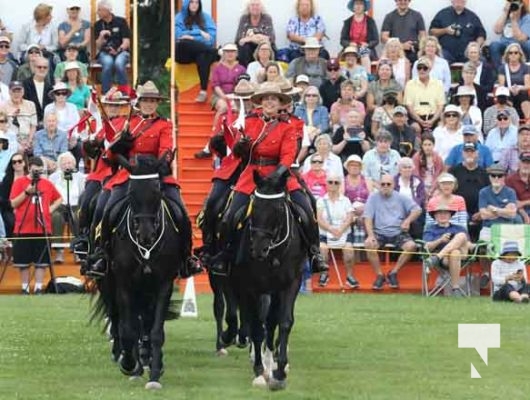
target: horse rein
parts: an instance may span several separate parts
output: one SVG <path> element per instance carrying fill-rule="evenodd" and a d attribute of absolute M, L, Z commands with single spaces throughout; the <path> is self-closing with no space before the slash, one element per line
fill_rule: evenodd
<path fill-rule="evenodd" d="M 275 243 L 273 242 L 268 246 L 267 253 L 279 247 L 285 243 L 289 238 L 291 230 L 291 227 L 289 215 L 289 211 L 288 207 L 286 203 L 284 203 L 285 214 L 286 218 L 286 233 L 283 239 Z M 254 196 L 261 199 L 268 200 L 286 198 L 286 193 L 284 192 L 276 194 L 269 195 L 260 193 L 256 190 L 254 192 Z M 261 229 L 263 231 L 268 233 L 268 231 Z M 256 228 L 252 228 L 250 229 L 257 230 Z"/>

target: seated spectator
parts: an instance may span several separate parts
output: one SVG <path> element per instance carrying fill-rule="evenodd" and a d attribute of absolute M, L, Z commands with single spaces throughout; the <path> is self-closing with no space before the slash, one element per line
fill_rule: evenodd
<path fill-rule="evenodd" d="M 477 71 L 475 64 L 471 62 L 465 62 L 462 68 L 462 77 L 457 87 L 451 89 L 450 93 L 453 97 L 458 94 L 458 90 L 465 90 L 470 94 L 467 96 L 472 96 L 470 104 L 477 107 L 482 111 L 486 109 L 488 105 L 488 99 L 487 97 L 489 93 L 485 91 L 480 85 L 475 82 Z M 482 127 L 477 126 L 478 130 Z M 463 89 L 459 89 L 462 87 Z"/>
<path fill-rule="evenodd" d="M 9 87 L 2 82 L 0 80 L 0 108 L 4 106 L 7 102 L 9 99 Z"/>
<path fill-rule="evenodd" d="M 305 44 L 301 47 L 304 51 L 304 55 L 296 58 L 290 62 L 285 77 L 294 79 L 298 75 L 303 74 L 307 75 L 309 78 L 310 85 L 320 87 L 323 81 L 326 77 L 327 67 L 327 63 L 326 59 L 319 57 L 319 51 L 322 47 L 318 40 L 314 37 L 310 37 L 305 40 Z M 299 2 L 304 2 L 310 0 L 299 0 Z"/>
<path fill-rule="evenodd" d="M 275 33 L 271 16 L 265 10 L 262 0 L 248 0 L 243 14 L 240 18 L 235 39 L 235 42 L 238 46 L 239 60 L 240 64 L 246 67 L 253 60 L 253 56 L 259 44 L 267 42 L 271 48 L 271 54 L 274 54 L 275 44 Z M 254 56 L 256 60 L 258 59 Z"/>
<path fill-rule="evenodd" d="M 467 45 L 470 41 L 475 41 L 481 44 L 485 41 L 486 33 L 479 17 L 472 11 L 465 7 L 466 0 L 453 0 L 452 5 L 441 10 L 436 14 L 431 23 L 429 30 L 430 34 L 438 37 L 443 50 L 443 56 L 449 63 L 458 62 L 465 62 L 465 57 L 464 53 Z"/>
<path fill-rule="evenodd" d="M 504 64 L 499 70 L 498 81 L 500 86 L 506 86 L 510 92 L 513 105 L 520 117 L 526 120 L 530 118 L 530 101 L 528 93 L 530 89 L 530 68 L 526 63 L 526 58 L 519 44 L 514 43 L 507 46 L 503 58 Z"/>
<path fill-rule="evenodd" d="M 39 46 L 37 44 L 33 44 L 28 47 L 26 54 L 25 62 L 19 67 L 17 71 L 16 80 L 23 81 L 31 78 L 35 73 L 36 68 L 35 67 L 35 62 L 40 58 L 42 58 L 42 53 Z M 48 79 L 49 75 L 48 73 L 47 77 Z"/>
<path fill-rule="evenodd" d="M 347 274 L 347 283 L 350 288 L 358 288 L 359 284 L 353 275 L 353 269 L 354 257 L 352 224 L 356 219 L 352 211 L 352 206 L 350 200 L 343 195 L 343 174 L 336 176 L 330 174 L 327 178 L 327 193 L 321 198 L 317 200 L 317 216 L 320 232 L 320 251 L 326 261 L 328 260 L 330 248 L 342 248 L 343 258 Z M 329 280 L 329 275 L 325 272 L 320 275 L 319 286 L 325 286 Z"/>
<path fill-rule="evenodd" d="M 529 288 L 526 280 L 524 271 L 526 267 L 524 263 L 520 258 L 522 255 L 519 250 L 517 241 L 506 241 L 503 245 L 499 258 L 493 262 L 491 266 L 493 299 L 495 301 L 510 301 L 516 303 L 529 303 Z"/>
<path fill-rule="evenodd" d="M 50 113 L 46 115 L 44 123 L 44 129 L 40 130 L 35 133 L 35 137 L 33 149 L 33 155 L 36 157 L 41 157 L 45 164 L 45 169 L 49 174 L 55 171 L 57 167 L 57 162 L 58 156 L 68 150 L 68 142 L 66 133 L 57 129 L 57 115 L 53 113 Z"/>
<path fill-rule="evenodd" d="M 444 92 L 448 94 L 451 87 L 451 71 L 448 63 L 442 56 L 442 50 L 437 38 L 434 36 L 429 36 L 420 42 L 420 49 L 418 53 L 419 58 L 426 57 L 430 62 L 432 67 L 429 72 L 430 77 L 442 81 Z M 412 68 L 412 78 L 418 78 L 418 61 L 416 61 Z"/>
<path fill-rule="evenodd" d="M 322 17 L 316 14 L 315 4 L 313 0 L 296 0 L 296 16 L 290 18 L 287 24 L 287 37 L 289 41 L 289 50 L 287 56 L 287 62 L 303 56 L 306 49 L 305 45 L 310 44 L 315 48 L 315 43 L 321 44 L 326 34 L 326 28 Z M 329 59 L 329 53 L 325 50 L 323 46 L 318 46 L 318 56 L 325 59 Z M 318 87 L 320 85 L 313 82 L 311 84 Z"/>
<path fill-rule="evenodd" d="M 264 75 L 258 75 L 258 83 L 269 82 L 273 82 L 283 78 L 283 70 L 277 62 L 271 61 L 266 64 L 264 70 Z M 309 77 L 308 80 L 309 83 Z"/>
<path fill-rule="evenodd" d="M 509 114 L 504 110 L 497 112 L 497 126 L 488 132 L 485 144 L 491 151 L 494 162 L 498 162 L 502 158 L 502 154 L 512 148 L 517 147 L 517 127 L 511 124 Z"/>
<path fill-rule="evenodd" d="M 365 114 L 365 108 L 363 103 L 354 98 L 354 89 L 352 81 L 346 80 L 340 84 L 340 96 L 338 100 L 330 106 L 330 122 L 332 126 L 332 130 L 335 131 L 341 125 L 346 124 L 348 113 L 353 110 L 357 111 L 361 116 L 361 124 L 364 120 Z"/>
<path fill-rule="evenodd" d="M 62 203 L 53 211 L 52 215 L 53 237 L 62 237 L 65 226 L 70 223 L 69 228 L 72 230 L 74 226 L 78 225 L 79 198 L 83 192 L 85 184 L 85 176 L 82 172 L 75 171 L 76 163 L 75 157 L 69 151 L 59 155 L 57 159 L 58 169 L 48 177 L 62 197 Z M 57 249 L 55 255 L 55 263 L 64 263 L 64 249 Z M 72 220 L 68 219 L 70 214 Z"/>
<path fill-rule="evenodd" d="M 351 110 L 347 115 L 345 124 L 338 128 L 335 132 L 332 137 L 333 144 L 332 151 L 340 157 L 343 163 L 351 155 L 355 154 L 361 156 L 370 149 L 370 145 L 369 138 L 364 129 L 363 122 L 363 115 L 356 110 Z"/>
<path fill-rule="evenodd" d="M 399 152 L 400 156 L 405 157 L 410 157 L 419 149 L 419 142 L 414 130 L 407 124 L 407 109 L 403 106 L 398 106 L 393 109 L 392 114 L 393 115 L 392 122 L 388 125 L 384 125 L 384 130 L 389 131 L 393 138 L 391 148 Z"/>
<path fill-rule="evenodd" d="M 90 33 L 90 25 L 89 21 L 85 20 L 80 17 L 81 3 L 80 1 L 69 1 L 67 9 L 67 19 L 59 24 L 58 29 L 58 38 L 59 50 L 58 52 L 61 60 L 65 61 L 65 54 L 68 50 L 69 47 L 77 49 L 76 58 L 70 61 L 78 61 L 82 63 L 89 63 L 89 49 L 91 37 Z"/>
<path fill-rule="evenodd" d="M 323 161 L 323 168 L 326 172 L 327 175 L 335 175 L 335 176 L 343 174 L 343 169 L 341 159 L 336 155 L 331 152 L 332 144 L 331 138 L 329 134 L 321 134 L 314 139 L 315 146 L 316 152 L 313 154 L 319 154 Z M 305 159 L 303 166 L 303 173 L 310 171 L 310 159 L 309 157 Z"/>
<path fill-rule="evenodd" d="M 339 59 L 335 58 L 330 58 L 327 62 L 327 76 L 319 88 L 320 93 L 322 100 L 323 105 L 330 111 L 332 104 L 336 102 L 339 98 L 341 93 L 341 83 L 347 80 L 341 74 L 341 69 Z M 355 92 L 354 90 L 353 96 L 355 96 Z"/>
<path fill-rule="evenodd" d="M 67 99 L 68 103 L 74 104 L 79 112 L 87 108 L 89 97 L 90 99 L 90 89 L 83 81 L 81 69 L 81 66 L 78 62 L 74 61 L 66 64 L 64 71 L 63 81 L 71 92 Z"/>
<path fill-rule="evenodd" d="M 482 168 L 486 168 L 493 164 L 493 158 L 490 149 L 479 141 L 479 135 L 474 125 L 464 125 L 462 128 L 463 142 L 454 146 L 450 151 L 445 160 L 445 166 L 452 167 L 461 164 L 466 153 L 463 146 L 467 143 L 472 143 L 474 146 L 478 154 L 478 165 Z M 471 146 L 467 148 L 471 151 Z"/>
<path fill-rule="evenodd" d="M 476 67 L 476 74 L 474 78 L 474 83 L 480 86 L 483 92 L 487 94 L 493 92 L 493 88 L 497 78 L 497 71 L 490 63 L 483 60 L 481 46 L 476 42 L 470 42 L 466 49 L 465 55 L 468 61 Z M 480 105 L 480 98 L 479 103 Z"/>
<path fill-rule="evenodd" d="M 410 118 L 416 124 L 412 125 L 418 132 L 428 131 L 433 129 L 440 118 L 445 102 L 445 94 L 441 81 L 435 78 L 431 78 L 429 74 L 432 66 L 431 61 L 425 57 L 421 57 L 417 62 L 418 78 L 413 79 L 408 82 L 405 88 L 403 102 L 407 107 Z"/>
<path fill-rule="evenodd" d="M 451 223 L 451 217 L 455 212 L 449 206 L 440 203 L 435 209 L 430 212 L 431 218 L 434 218 L 434 223 L 427 227 L 423 235 L 426 249 L 432 254 L 425 262 L 428 268 L 439 267 L 448 268 L 450 275 L 450 282 L 452 289 L 452 296 L 457 297 L 462 297 L 462 292 L 459 285 L 461 268 L 461 260 L 466 256 L 468 247 L 468 239 L 466 229 L 461 226 L 457 225 Z"/>
<path fill-rule="evenodd" d="M 10 128 L 8 116 L 6 112 L 0 110 L 0 130 L 6 135 L 8 139 L 9 151 L 12 154 L 18 151 L 19 147 L 16 133 Z"/>
<path fill-rule="evenodd" d="M 396 1 L 396 9 L 385 16 L 381 30 L 381 39 L 382 43 L 386 43 L 391 38 L 397 38 L 400 42 L 401 46 L 405 52 L 405 54 L 410 63 L 415 62 L 417 58 L 418 44 L 426 35 L 424 20 L 421 13 L 409 7 L 410 1 Z"/>
<path fill-rule="evenodd" d="M 504 7 L 494 25 L 493 29 L 496 34 L 501 36 L 500 40 L 491 42 L 489 46 L 492 61 L 496 69 L 500 71 L 502 64 L 502 56 L 507 46 L 513 43 L 518 43 L 524 50 L 527 58 L 530 58 L 530 45 L 528 42 L 530 35 L 530 17 L 527 12 L 528 5 L 509 1 L 505 1 Z M 519 6 L 512 10 L 512 4 Z"/>
<path fill-rule="evenodd" d="M 44 3 L 40 3 L 34 8 L 32 20 L 22 26 L 16 38 L 16 43 L 19 45 L 17 51 L 20 52 L 20 61 L 25 60 L 27 48 L 34 43 L 39 45 L 43 56 L 49 61 L 49 65 L 53 68 L 56 64 L 58 60 L 54 60 L 59 43 L 58 38 L 58 31 L 57 26 L 52 20 L 52 13 L 53 7 Z"/>
<path fill-rule="evenodd" d="M 411 65 L 409 60 L 405 56 L 404 50 L 398 38 L 389 38 L 384 47 L 382 58 L 388 59 L 392 63 L 393 73 L 395 79 L 401 87 L 405 87 L 406 82 L 410 80 L 411 70 Z"/>
<path fill-rule="evenodd" d="M 462 226 L 463 228 L 467 229 L 468 221 L 468 215 L 465 201 L 463 197 L 455 194 L 458 187 L 458 183 L 455 177 L 448 173 L 441 173 L 437 180 L 437 188 L 433 195 L 427 204 L 426 211 L 429 212 L 434 210 L 441 204 L 445 204 L 455 212 L 451 218 L 451 223 Z M 435 222 L 428 213 L 426 214 L 425 229 Z"/>
<path fill-rule="evenodd" d="M 15 62 L 9 57 L 11 45 L 11 40 L 6 36 L 0 36 L 0 81 L 6 85 L 9 85 L 11 81 L 15 79 L 17 75 L 17 66 Z"/>
<path fill-rule="evenodd" d="M 426 200 L 424 184 L 420 177 L 414 174 L 414 164 L 411 158 L 405 157 L 400 159 L 398 164 L 399 170 L 398 174 L 394 178 L 394 190 L 403 195 L 414 200 L 419 207 L 422 208 L 422 214 L 411 225 L 409 230 L 412 237 L 415 238 L 420 238 L 423 231 L 424 221 L 423 210 L 426 205 Z"/>
<path fill-rule="evenodd" d="M 436 182 L 438 177 L 443 171 L 444 167 L 442 158 L 434 151 L 435 140 L 431 133 L 424 133 L 421 137 L 420 149 L 413 155 L 412 159 L 414 163 L 414 173 L 418 175 L 423 180 L 426 194 L 426 199 L 430 199 L 436 187 Z"/>
<path fill-rule="evenodd" d="M 47 105 L 44 111 L 45 116 L 50 113 L 56 114 L 57 120 L 57 130 L 67 133 L 71 130 L 70 129 L 77 125 L 80 119 L 79 112 L 74 104 L 67 102 L 67 98 L 72 93 L 64 82 L 60 82 L 55 84 L 52 90 L 48 94 L 53 100 L 53 102 Z"/>
<path fill-rule="evenodd" d="M 367 14 L 370 8 L 370 0 L 349 0 L 346 7 L 354 14 L 344 21 L 340 37 L 340 43 L 343 48 L 350 46 L 355 46 L 359 49 L 359 53 L 363 67 L 369 72 L 371 68 L 370 60 L 377 60 L 376 46 L 379 44 L 379 37 L 377 27 L 374 19 Z"/>
<path fill-rule="evenodd" d="M 402 195 L 394 190 L 394 181 L 392 175 L 384 174 L 381 178 L 379 190 L 370 194 L 366 203 L 364 213 L 365 225 L 367 236 L 364 247 L 368 250 L 366 254 L 369 262 L 377 276 L 372 286 L 373 290 L 381 290 L 386 281 L 391 288 L 399 288 L 397 276 L 398 271 L 410 260 L 412 252 L 417 248 L 409 233 L 411 223 L 421 215 L 421 209 L 413 200 Z M 399 256 L 395 266 L 386 277 L 383 275 L 377 250 L 387 244 L 391 244 L 404 251 Z"/>
<path fill-rule="evenodd" d="M 511 120 L 511 124 L 518 126 L 519 124 L 519 116 L 516 110 L 512 107 L 511 107 L 509 102 L 510 98 L 510 92 L 507 87 L 502 86 L 496 87 L 495 93 L 494 104 L 486 109 L 483 115 L 483 132 L 486 134 L 492 129 L 497 126 L 497 115 L 499 111 L 506 111 L 509 115 Z"/>
<path fill-rule="evenodd" d="M 449 173 L 455 177 L 458 183 L 456 187 L 455 194 L 462 197 L 465 202 L 465 206 L 468 216 L 468 224 L 467 228 L 472 242 L 477 242 L 481 226 L 481 219 L 478 204 L 478 195 L 480 190 L 489 184 L 489 179 L 485 169 L 479 165 L 479 154 L 478 147 L 479 143 L 467 142 L 462 146 L 462 153 L 461 162 L 449 168 Z"/>
<path fill-rule="evenodd" d="M 37 127 L 37 114 L 35 104 L 31 101 L 24 99 L 24 85 L 19 81 L 12 81 L 9 87 L 10 99 L 4 106 L 2 110 L 8 115 L 9 123 L 9 129 L 15 132 L 19 146 L 19 150 L 31 154 L 32 148 L 33 137 Z"/>
<path fill-rule="evenodd" d="M 367 151 L 363 157 L 363 174 L 372 187 L 379 189 L 379 182 L 382 176 L 386 174 L 390 175 L 392 177 L 398 173 L 398 163 L 401 157 L 396 150 L 391 149 L 392 136 L 389 132 L 382 130 L 377 136 L 375 148 Z"/>
<path fill-rule="evenodd" d="M 197 66 L 200 83 L 200 91 L 196 99 L 197 102 L 206 102 L 207 98 L 207 88 L 211 64 L 217 59 L 217 51 L 214 47 L 216 42 L 216 25 L 210 15 L 203 11 L 202 6 L 202 0 L 184 0 L 181 11 L 175 16 L 175 22 L 176 61 L 185 64 L 194 62 Z"/>
<path fill-rule="evenodd" d="M 40 128 L 43 122 L 44 109 L 52 100 L 47 95 L 52 88 L 49 79 L 47 78 L 49 69 L 49 63 L 47 59 L 42 57 L 35 61 L 35 72 L 32 78 L 29 78 L 23 82 L 24 88 L 24 98 L 34 103 L 37 115 L 37 124 Z"/>
<path fill-rule="evenodd" d="M 362 167 L 362 158 L 356 155 L 350 155 L 343 165 L 347 173 L 344 182 L 344 195 L 349 199 L 352 204 L 353 213 L 356 218 L 353 224 L 354 244 L 359 243 L 364 243 L 366 235 L 363 218 L 365 204 L 372 189 L 370 182 L 366 180 L 361 173 Z"/>
<path fill-rule="evenodd" d="M 356 46 L 347 46 L 342 52 L 342 56 L 344 63 L 342 70 L 342 73 L 344 77 L 352 81 L 354 86 L 354 95 L 355 99 L 363 101 L 367 93 L 368 87 L 368 74 L 366 69 L 362 66 L 358 64 L 358 51 Z"/>
<path fill-rule="evenodd" d="M 398 93 L 397 97 L 398 103 L 402 103 L 403 95 L 403 89 L 396 81 L 393 76 L 392 64 L 387 59 L 381 59 L 378 64 L 376 74 L 376 79 L 369 83 L 366 99 L 366 104 L 367 112 L 370 113 L 374 111 L 376 106 L 382 105 L 385 89 L 387 93 L 391 90 Z"/>
<path fill-rule="evenodd" d="M 461 118 L 461 112 L 459 107 L 454 105 L 448 104 L 450 105 L 445 106 L 444 111 L 440 125 L 434 129 L 433 134 L 435 141 L 435 150 L 445 162 L 451 150 L 455 146 L 463 143 L 463 138 Z"/>
<path fill-rule="evenodd" d="M 70 63 L 74 62 L 77 63 L 79 66 L 82 84 L 87 84 L 88 74 L 88 69 L 87 64 L 77 60 L 78 58 L 78 48 L 72 44 L 67 44 L 64 54 L 65 56 L 65 60 L 59 63 L 56 67 L 54 73 L 54 82 L 56 83 L 63 80 L 65 76 L 65 70 L 67 65 L 75 65 Z"/>
<path fill-rule="evenodd" d="M 473 105 L 475 97 L 476 92 L 472 89 L 466 86 L 459 86 L 456 93 L 453 97 L 461 112 L 461 120 L 463 125 L 473 125 L 479 134 L 480 132 L 481 140 L 483 135 L 481 131 L 482 127 L 482 113 L 480 108 L 475 105 Z"/>
<path fill-rule="evenodd" d="M 518 130 L 518 138 L 517 147 L 513 147 L 503 152 L 500 159 L 499 163 L 505 170 L 508 174 L 513 173 L 517 171 L 519 167 L 519 160 L 520 154 L 530 152 L 530 125 L 521 125 Z"/>
<path fill-rule="evenodd" d="M 307 187 L 313 196 L 317 199 L 321 198 L 327 193 L 327 189 L 326 182 L 327 176 L 326 172 L 323 168 L 323 160 L 320 154 L 314 153 L 308 157 L 310 161 L 310 170 L 303 174 L 302 177 Z"/>
<path fill-rule="evenodd" d="M 122 17 L 117 16 L 112 13 L 112 5 L 110 0 L 99 0 L 97 4 L 97 14 L 100 19 L 95 22 L 94 29 L 94 34 L 97 52 L 96 59 L 102 66 L 101 80 L 102 92 L 105 93 L 111 88 L 113 81 L 113 75 L 115 75 L 115 82 L 119 85 L 127 85 L 128 81 L 127 72 L 127 67 L 130 57 L 130 45 L 131 33 L 127 21 Z"/>
<path fill-rule="evenodd" d="M 519 214 L 522 218 L 524 224 L 530 224 L 530 152 L 524 152 L 520 154 L 520 159 L 519 166 L 517 171 L 507 176 L 506 181 L 506 185 L 514 190 L 516 194 L 517 201 L 516 205 Z"/>
<path fill-rule="evenodd" d="M 299 88 L 303 92 L 308 88 L 309 84 L 309 78 L 307 75 L 303 74 L 297 76 L 294 83 L 296 88 Z"/>
<path fill-rule="evenodd" d="M 263 82 L 265 79 L 265 68 L 269 63 L 274 61 L 274 56 L 273 49 L 271 45 L 268 41 L 261 42 L 263 43 L 258 44 L 253 54 L 253 58 L 255 61 L 250 62 L 247 67 L 247 72 L 251 79 L 250 80 L 251 82 L 256 83 Z M 278 67 L 279 75 L 283 75 L 282 69 Z"/>
<path fill-rule="evenodd" d="M 17 152 L 12 155 L 9 163 L 6 169 L 4 177 L 0 184 L 0 210 L 2 218 L 4 222 L 7 237 L 12 237 L 15 219 L 13 209 L 9 200 L 12 186 L 14 181 L 20 177 L 27 175 L 29 173 L 28 168 L 28 160 L 26 154 L 19 152 Z"/>
<path fill-rule="evenodd" d="M 389 125 L 393 123 L 393 113 L 395 108 L 398 104 L 398 100 L 397 97 L 399 93 L 395 89 L 390 88 L 383 90 L 383 99 L 381 105 L 376 106 L 373 112 L 371 120 L 371 130 L 372 136 L 376 135 L 380 130 L 382 128 Z"/>

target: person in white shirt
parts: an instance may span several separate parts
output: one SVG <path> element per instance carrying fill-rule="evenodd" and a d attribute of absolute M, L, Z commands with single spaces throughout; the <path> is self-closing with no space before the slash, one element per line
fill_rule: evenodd
<path fill-rule="evenodd" d="M 501 251 L 500 258 L 494 261 L 491 266 L 491 270 L 493 287 L 493 300 L 498 301 L 511 301 L 517 303 L 529 303 L 529 288 L 526 282 L 527 276 L 525 272 L 526 265 L 520 260 L 521 254 L 517 241 L 506 241 L 503 246 Z"/>
<path fill-rule="evenodd" d="M 432 132 L 435 139 L 435 144 L 434 149 L 444 161 L 447 157 L 454 146 L 463 143 L 463 139 L 461 117 L 462 116 L 460 107 L 450 104 L 450 105 L 445 106 L 441 124 Z"/>

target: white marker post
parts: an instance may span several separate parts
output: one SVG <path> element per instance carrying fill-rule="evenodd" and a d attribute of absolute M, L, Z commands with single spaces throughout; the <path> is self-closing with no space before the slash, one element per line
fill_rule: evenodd
<path fill-rule="evenodd" d="M 500 348 L 500 324 L 458 324 L 458 348 L 475 348 L 478 353 L 487 366 L 488 364 L 488 348 Z M 482 378 L 472 363 L 471 362 L 471 378 Z"/>

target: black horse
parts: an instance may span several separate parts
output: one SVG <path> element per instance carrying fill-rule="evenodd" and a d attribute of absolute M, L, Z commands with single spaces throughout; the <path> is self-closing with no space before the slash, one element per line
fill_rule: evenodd
<path fill-rule="evenodd" d="M 164 322 L 169 316 L 174 281 L 183 267 L 182 252 L 182 240 L 161 189 L 161 180 L 159 172 L 166 161 L 165 156 L 158 160 L 152 156 L 138 156 L 136 165 L 131 166 L 123 158 L 120 163 L 131 172 L 126 201 L 119 212 L 111 211 L 110 219 L 113 232 L 109 249 L 110 260 L 108 274 L 97 283 L 100 293 L 95 309 L 95 315 L 108 316 L 111 326 L 111 335 L 114 340 L 113 355 L 123 373 L 130 376 L 139 376 L 143 374 L 144 365 L 150 368 L 149 381 L 146 385 L 146 389 L 157 389 L 162 387 L 159 381 L 163 371 Z"/>
<path fill-rule="evenodd" d="M 252 198 L 247 219 L 239 245 L 240 250 L 231 273 L 231 280 L 237 292 L 244 315 L 249 319 L 250 335 L 254 350 L 254 369 L 255 377 L 253 384 L 259 386 L 267 383 L 271 390 L 285 389 L 286 385 L 287 348 L 289 335 L 294 323 L 294 306 L 301 282 L 304 265 L 307 255 L 299 225 L 292 211 L 285 188 L 287 177 L 283 176 L 276 181 L 261 177 L 255 170 L 254 179 L 257 186 Z M 277 367 L 266 376 L 260 349 L 265 335 L 264 325 L 266 325 L 266 346 L 269 353 L 277 354 Z M 278 337 L 274 338 L 277 329 Z"/>

